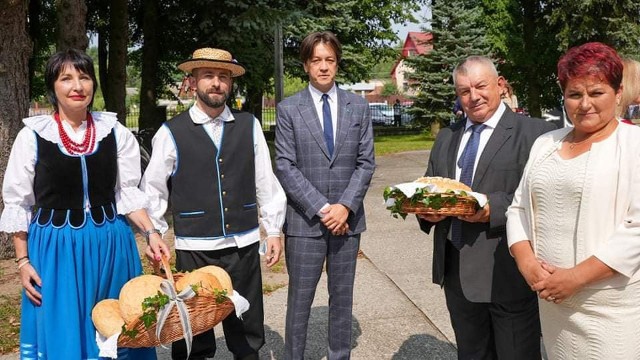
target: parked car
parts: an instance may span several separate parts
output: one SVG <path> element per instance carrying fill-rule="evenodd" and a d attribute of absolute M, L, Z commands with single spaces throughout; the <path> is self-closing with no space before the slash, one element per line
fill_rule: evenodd
<path fill-rule="evenodd" d="M 371 116 L 372 124 L 376 126 L 387 126 L 393 124 L 393 108 L 383 103 L 370 103 L 369 105 Z"/>

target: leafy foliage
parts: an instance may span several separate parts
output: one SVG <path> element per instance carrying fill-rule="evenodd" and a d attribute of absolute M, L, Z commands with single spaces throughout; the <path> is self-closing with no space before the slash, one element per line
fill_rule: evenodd
<path fill-rule="evenodd" d="M 395 84 L 391 82 L 388 81 L 384 83 L 381 94 L 384 97 L 395 95 L 399 95 L 399 91 Z"/>
<path fill-rule="evenodd" d="M 299 16 L 291 16 L 288 22 L 284 20 L 285 46 L 285 69 L 290 74 L 306 79 L 302 66 L 298 58 L 299 44 L 306 35 L 314 31 L 330 30 L 336 35 L 343 45 L 343 57 L 340 67 L 339 81 L 349 83 L 368 78 L 373 66 L 381 61 L 395 56 L 395 51 L 391 45 L 397 41 L 397 36 L 391 28 L 392 23 L 400 23 L 410 20 L 414 20 L 411 13 L 419 8 L 425 1 L 390 0 L 358 0 L 338 1 L 311 0 L 313 1 L 298 1 Z"/>
<path fill-rule="evenodd" d="M 453 116 L 451 109 L 455 100 L 455 93 L 452 76 L 453 69 L 465 58 L 472 55 L 488 55 L 489 51 L 487 45 L 481 20 L 482 12 L 480 8 L 474 5 L 469 1 L 453 0 L 451 1 L 438 1 L 433 4 L 432 13 L 431 29 L 423 28 L 425 32 L 431 31 L 434 39 L 433 50 L 426 55 L 410 57 L 404 61 L 415 70 L 409 77 L 418 91 L 411 111 L 414 116 L 414 120 L 426 125 L 437 123 L 441 125 L 447 125 Z"/>
<path fill-rule="evenodd" d="M 557 60 L 561 53 L 556 43 L 555 36 L 558 28 L 549 24 L 547 20 L 554 8 L 548 2 L 531 0 L 482 0 L 483 15 L 483 23 L 486 29 L 487 38 L 497 62 L 498 70 L 512 85 L 521 105 L 527 107 L 533 116 L 540 116 L 542 108 L 552 108 L 558 106 L 561 95 L 556 83 L 555 70 Z"/>
<path fill-rule="evenodd" d="M 155 296 L 145 298 L 142 304 L 143 314 L 140 318 L 143 322 L 146 328 L 148 328 L 156 322 L 157 318 L 157 314 L 163 307 L 169 303 L 169 296 L 159 291 Z"/>
<path fill-rule="evenodd" d="M 627 0 L 584 0 L 570 1 L 550 0 L 548 5 L 553 9 L 548 18 L 548 24 L 560 27 L 556 39 L 558 43 L 558 48 L 565 49 L 591 41 L 598 41 L 609 44 L 622 53 L 637 56 L 640 52 L 638 48 L 638 40 L 640 36 L 640 2 Z"/>
<path fill-rule="evenodd" d="M 133 339 L 138 335 L 139 331 L 134 328 L 130 330 L 127 329 L 126 324 L 123 324 L 121 330 L 121 334 L 122 336 L 126 336 L 132 339 Z"/>
<path fill-rule="evenodd" d="M 559 106 L 561 97 L 555 74 L 557 61 L 562 54 L 570 47 L 592 41 L 600 41 L 611 45 L 624 55 L 639 59 L 640 49 L 637 42 L 640 37 L 640 5 L 639 1 L 619 0 L 584 0 L 572 1 L 550 0 L 543 1 L 529 0 L 482 0 L 482 7 L 484 12 L 483 21 L 491 48 L 497 59 L 499 71 L 510 81 L 523 104 L 527 107 L 533 116 L 539 116 L 542 109 L 549 109 Z"/>
<path fill-rule="evenodd" d="M 420 1 L 398 0 L 337 1 L 263 0 L 248 1 L 228 0 L 219 1 L 201 0 L 170 0 L 161 2 L 158 22 L 163 24 L 158 30 L 162 50 L 159 54 L 158 70 L 153 76 L 159 77 L 158 91 L 179 73 L 176 68 L 177 63 L 189 57 L 194 49 L 206 46 L 228 49 L 247 70 L 246 74 L 236 80 L 238 90 L 246 94 L 245 109 L 261 116 L 261 97 L 263 93 L 270 93 L 274 74 L 274 30 L 279 23 L 283 28 L 284 40 L 285 72 L 292 76 L 307 80 L 298 59 L 298 44 L 310 31 L 323 30 L 333 30 L 344 45 L 344 60 L 342 64 L 342 78 L 351 81 L 362 80 L 370 71 L 372 66 L 384 55 L 391 56 L 393 52 L 388 45 L 397 39 L 391 27 L 392 21 L 412 20 L 411 12 L 420 6 Z M 139 25 L 134 25 L 134 43 L 144 46 L 144 38 Z M 140 25 L 144 9 L 140 8 L 135 17 Z"/>
<path fill-rule="evenodd" d="M 284 81 L 284 96 L 287 97 L 293 95 L 298 92 L 302 90 L 307 86 L 307 82 L 299 78 L 286 75 Z"/>

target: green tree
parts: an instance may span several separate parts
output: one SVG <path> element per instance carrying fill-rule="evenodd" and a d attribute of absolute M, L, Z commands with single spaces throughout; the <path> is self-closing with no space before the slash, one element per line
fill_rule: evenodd
<path fill-rule="evenodd" d="M 152 128 L 156 130 L 164 120 L 158 112 L 156 105 L 157 94 L 162 83 L 162 77 L 156 75 L 158 72 L 159 66 L 158 59 L 160 51 L 161 37 L 163 35 L 158 33 L 162 30 L 158 20 L 160 6 L 156 0 L 143 0 L 141 10 L 142 14 L 142 34 L 144 34 L 144 44 L 141 51 L 137 51 L 138 58 L 137 64 L 141 65 L 140 80 L 140 112 L 138 125 L 140 129 Z"/>
<path fill-rule="evenodd" d="M 580 0 L 572 1 L 551 0 L 547 2 L 552 11 L 548 19 L 548 24 L 559 28 L 556 38 L 558 48 L 562 50 L 591 41 L 598 41 L 613 46 L 617 51 L 627 55 L 638 56 L 640 52 L 638 40 L 640 36 L 640 2 L 636 0 Z"/>
<path fill-rule="evenodd" d="M 413 106 L 409 111 L 414 115 L 414 120 L 424 125 L 430 125 L 435 124 L 436 129 L 449 123 L 453 115 L 451 110 L 455 99 L 455 93 L 452 77 L 452 70 L 465 58 L 472 55 L 488 55 L 489 53 L 481 21 L 482 11 L 470 1 L 454 0 L 450 1 L 437 1 L 432 6 L 432 14 L 431 29 L 423 28 L 425 32 L 432 31 L 434 40 L 433 50 L 423 56 L 414 56 L 406 59 L 407 64 L 415 70 L 408 76 L 415 85 L 417 91 Z"/>
<path fill-rule="evenodd" d="M 591 41 L 600 41 L 611 45 L 618 50 L 621 54 L 637 58 L 640 54 L 638 43 L 640 36 L 640 2 L 624 0 L 587 0 L 571 1 L 549 0 L 544 1 L 528 0 L 482 0 L 482 6 L 484 11 L 483 22 L 487 32 L 487 38 L 493 52 L 498 60 L 499 70 L 512 84 L 521 101 L 533 116 L 540 116 L 543 109 L 554 108 L 560 104 L 561 96 L 556 77 L 556 65 L 560 56 L 570 47 Z"/>
<path fill-rule="evenodd" d="M 154 58 L 158 66 L 157 71 L 146 73 L 145 67 L 141 76 L 142 85 L 148 82 L 149 77 L 162 78 L 157 87 L 166 86 L 177 72 L 175 67 L 178 62 L 189 57 L 195 48 L 207 46 L 228 49 L 247 69 L 247 73 L 237 80 L 237 88 L 246 95 L 244 110 L 254 113 L 260 119 L 262 115 L 262 93 L 271 92 L 271 80 L 274 75 L 274 26 L 278 23 L 283 24 L 285 51 L 285 73 L 303 79 L 307 79 L 299 60 L 299 42 L 311 31 L 330 30 L 336 33 L 344 46 L 344 59 L 341 65 L 340 81 L 353 82 L 366 78 L 372 66 L 385 56 L 391 56 L 393 52 L 389 45 L 398 39 L 391 28 L 392 23 L 412 19 L 411 12 L 419 7 L 422 1 L 398 0 L 332 1 L 314 0 L 262 0 L 252 1 L 168 0 L 159 3 L 158 15 L 152 20 L 161 25 L 151 35 L 158 37 L 158 46 L 164 50 Z M 147 30 L 141 31 L 135 24 L 134 41 L 142 46 L 143 55 L 147 50 Z M 154 96 L 149 91 L 141 91 L 141 101 L 149 103 Z M 136 14 L 137 24 L 142 24 L 142 12 Z M 155 55 L 150 55 L 146 61 L 152 61 Z"/>
<path fill-rule="evenodd" d="M 313 1 L 299 1 L 301 17 L 294 18 L 284 30 L 286 39 L 285 44 L 285 72 L 306 80 L 302 65 L 299 60 L 299 44 L 306 35 L 314 31 L 330 30 L 336 35 L 343 45 L 343 58 L 340 65 L 339 82 L 354 83 L 361 80 L 371 78 L 371 73 L 375 64 L 396 57 L 397 53 L 392 46 L 397 40 L 397 36 L 391 27 L 393 23 L 399 23 L 415 20 L 411 14 L 427 1 L 389 0 L 358 0 L 338 1 L 311 0 Z"/>
<path fill-rule="evenodd" d="M 96 0 L 83 0 L 87 2 L 88 12 L 87 28 L 97 35 L 98 45 L 98 62 L 99 68 L 98 75 L 102 92 L 107 110 L 117 113 L 118 119 L 122 124 L 126 124 L 126 83 L 127 77 L 126 73 L 129 41 L 130 35 L 129 7 L 133 7 L 135 3 L 124 0 L 115 0 L 107 2 Z"/>
<path fill-rule="evenodd" d="M 144 9 L 136 14 L 139 24 L 144 24 L 143 28 L 134 30 L 134 40 L 141 45 L 143 68 L 141 76 L 142 89 L 141 94 L 141 123 L 146 127 L 158 127 L 163 120 L 154 114 L 152 107 L 163 88 L 183 77 L 175 66 L 181 61 L 190 57 L 194 49 L 202 47 L 215 47 L 229 50 L 238 61 L 248 69 L 247 73 L 236 81 L 236 89 L 246 94 L 245 110 L 252 112 L 261 119 L 262 95 L 267 89 L 273 76 L 273 25 L 279 20 L 296 11 L 292 1 L 284 0 L 237 1 L 218 1 L 214 2 L 205 0 L 187 1 L 178 0 L 161 2 L 155 5 L 155 17 L 148 17 L 151 1 L 144 0 L 143 5 Z"/>
<path fill-rule="evenodd" d="M 46 104 L 46 91 L 44 81 L 44 65 L 50 54 L 55 50 L 56 36 L 55 30 L 57 20 L 56 16 L 55 5 L 52 1 L 45 1 L 31 0 L 28 6 L 28 32 L 33 45 L 33 51 L 29 61 L 29 93 L 30 99 Z"/>
<path fill-rule="evenodd" d="M 381 94 L 384 97 L 386 97 L 399 94 L 399 92 L 395 84 L 389 81 L 388 81 L 384 83 Z"/>
<path fill-rule="evenodd" d="M 394 47 L 394 54 L 390 56 L 386 57 L 382 59 L 378 62 L 374 64 L 370 72 L 367 77 L 368 79 L 372 79 L 391 80 L 391 70 L 398 58 L 398 54 L 400 54 L 402 49 L 402 44 Z"/>
<path fill-rule="evenodd" d="M 519 98 L 520 106 L 527 107 L 531 115 L 539 117 L 543 109 L 556 107 L 560 102 L 560 95 L 555 76 L 555 66 L 560 53 L 555 37 L 557 33 L 557 27 L 550 25 L 547 20 L 554 10 L 553 6 L 549 2 L 533 0 L 482 0 L 483 15 L 483 23 L 491 50 L 497 60 L 498 71 L 510 82 Z"/>
<path fill-rule="evenodd" d="M 127 50 L 129 42 L 128 23 L 128 4 L 127 0 L 112 0 L 110 3 L 109 22 L 108 59 L 106 71 L 107 76 L 103 80 L 103 93 L 105 100 L 107 110 L 112 111 L 117 113 L 119 122 L 126 125 L 126 82 Z"/>
<path fill-rule="evenodd" d="M 300 79 L 300 78 L 288 76 L 285 76 L 284 83 L 284 97 L 291 96 L 307 87 L 307 82 Z"/>

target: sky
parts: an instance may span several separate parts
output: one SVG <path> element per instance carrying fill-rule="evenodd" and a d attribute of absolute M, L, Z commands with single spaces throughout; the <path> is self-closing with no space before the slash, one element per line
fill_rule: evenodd
<path fill-rule="evenodd" d="M 404 42 L 408 32 L 413 31 L 421 31 L 421 28 L 424 24 L 424 18 L 431 18 L 430 10 L 427 5 L 423 5 L 419 11 L 414 12 L 414 16 L 419 23 L 396 24 L 392 26 L 392 29 L 397 32 L 400 42 Z"/>

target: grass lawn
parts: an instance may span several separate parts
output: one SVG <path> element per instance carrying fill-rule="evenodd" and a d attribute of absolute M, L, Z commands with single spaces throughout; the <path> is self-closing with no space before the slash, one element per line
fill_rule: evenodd
<path fill-rule="evenodd" d="M 422 133 L 417 135 L 396 135 L 376 136 L 374 140 L 375 152 L 376 156 L 386 155 L 400 152 L 431 149 L 434 141 L 433 137 L 427 134 Z"/>
<path fill-rule="evenodd" d="M 386 155 L 400 152 L 422 150 L 430 150 L 435 139 L 430 135 L 423 133 L 416 135 L 387 135 L 377 136 L 374 138 L 375 154 L 377 156 Z M 273 141 L 267 141 L 272 158 L 275 153 L 275 149 Z"/>
<path fill-rule="evenodd" d="M 19 294 L 5 295 L 0 295 L 0 324 L 3 324 L 0 328 L 0 354 L 9 353 L 17 351 L 19 334 L 20 318 L 20 308 L 19 304 L 20 298 Z"/>

